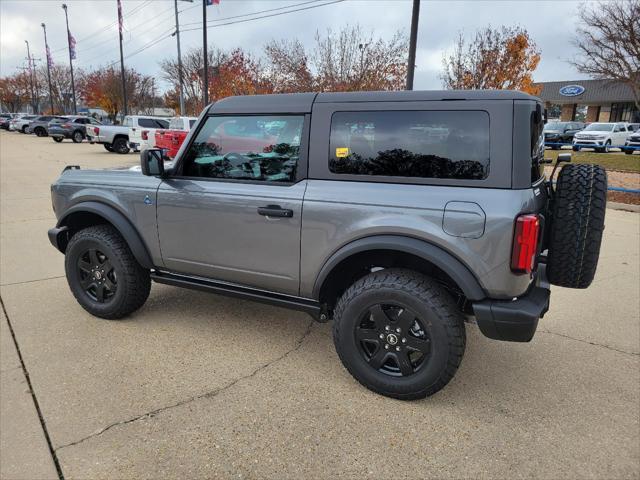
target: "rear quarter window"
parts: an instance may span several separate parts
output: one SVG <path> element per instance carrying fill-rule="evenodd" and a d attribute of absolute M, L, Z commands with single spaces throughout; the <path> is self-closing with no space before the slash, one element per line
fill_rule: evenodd
<path fill-rule="evenodd" d="M 356 112 L 337 112 L 333 114 L 331 124 L 329 168 L 332 173 L 341 174 L 398 177 L 461 179 L 484 179 L 488 176 L 490 159 L 489 138 L 489 114 L 484 111 L 360 111 Z"/>

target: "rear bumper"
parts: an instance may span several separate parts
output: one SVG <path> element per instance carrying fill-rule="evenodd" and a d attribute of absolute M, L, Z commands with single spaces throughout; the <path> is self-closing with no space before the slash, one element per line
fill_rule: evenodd
<path fill-rule="evenodd" d="M 527 342 L 531 340 L 535 333 L 539 319 L 548 311 L 550 300 L 550 287 L 546 275 L 546 264 L 539 264 L 536 279 L 532 286 L 523 296 L 511 301 L 486 299 L 473 304 L 473 308 L 479 328 L 483 334 L 489 338 L 498 340 L 520 342 Z"/>

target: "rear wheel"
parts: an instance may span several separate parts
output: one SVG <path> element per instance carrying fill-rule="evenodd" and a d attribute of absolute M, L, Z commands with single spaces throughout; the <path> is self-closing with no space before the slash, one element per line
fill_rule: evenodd
<path fill-rule="evenodd" d="M 25 125 L 21 127 L 21 133 L 26 134 L 27 126 L 28 125 Z"/>
<path fill-rule="evenodd" d="M 43 137 L 47 136 L 47 133 L 45 129 L 41 127 L 37 127 L 34 131 L 35 135 L 39 137 Z"/>
<path fill-rule="evenodd" d="M 127 144 L 127 139 L 123 138 L 116 138 L 113 143 L 112 146 L 113 151 L 119 154 L 125 154 L 129 153 L 130 150 Z"/>
<path fill-rule="evenodd" d="M 629 155 L 633 154 L 633 150 L 630 149 L 626 149 L 624 150 L 625 154 Z"/>
<path fill-rule="evenodd" d="M 580 151 L 581 147 L 577 146 L 573 146 L 572 149 L 572 150 L 577 152 Z"/>
<path fill-rule="evenodd" d="M 136 260 L 127 244 L 118 231 L 109 225 L 98 225 L 81 230 L 72 237 L 65 252 L 65 270 L 68 283 L 73 294 L 82 307 L 93 315 L 107 319 L 117 319 L 125 317 L 141 307 L 145 303 L 150 291 L 150 274 Z"/>
<path fill-rule="evenodd" d="M 452 379 L 461 362 L 465 347 L 465 333 L 463 317 L 452 298 L 433 280 L 415 272 L 401 269 L 385 269 L 368 275 L 354 283 L 341 297 L 335 309 L 333 334 L 335 347 L 344 366 L 361 384 L 373 391 L 386 396 L 407 400 L 423 398 L 439 391 Z"/>
<path fill-rule="evenodd" d="M 73 133 L 72 137 L 72 141 L 75 143 L 81 143 L 84 138 L 84 136 L 82 132 L 78 130 L 77 130 Z"/>
<path fill-rule="evenodd" d="M 604 227 L 607 187 L 607 178 L 605 170 L 598 165 L 568 164 L 563 167 L 558 177 L 555 194 L 553 200 L 552 222 L 549 243 L 547 274 L 550 282 L 559 286 L 571 288 L 587 288 L 591 283 L 595 275 Z"/>
<path fill-rule="evenodd" d="M 61 137 L 52 137 L 55 142 L 59 143 L 63 141 L 63 138 Z"/>

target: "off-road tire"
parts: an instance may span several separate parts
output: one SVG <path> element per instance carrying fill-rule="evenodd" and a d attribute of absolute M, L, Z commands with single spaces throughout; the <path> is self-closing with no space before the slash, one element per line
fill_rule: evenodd
<path fill-rule="evenodd" d="M 63 137 L 52 137 L 55 142 L 57 143 L 61 143 L 63 141 Z"/>
<path fill-rule="evenodd" d="M 112 152 L 113 152 L 113 148 L 111 144 L 107 143 L 104 143 L 103 146 L 107 151 Z"/>
<path fill-rule="evenodd" d="M 334 311 L 333 337 L 337 352 L 345 368 L 365 387 L 380 394 L 397 399 L 408 400 L 420 399 L 434 394 L 444 387 L 454 376 L 461 362 L 465 349 L 466 340 L 464 322 L 464 317 L 457 307 L 452 297 L 435 281 L 421 274 L 406 269 L 385 269 L 368 275 L 355 282 L 339 299 Z M 354 331 L 362 316 L 371 305 L 386 302 L 405 305 L 426 320 L 431 341 L 431 353 L 425 364 L 414 373 L 406 377 L 394 377 L 373 369 L 362 356 L 356 344 Z"/>
<path fill-rule="evenodd" d="M 125 138 L 116 138 L 112 144 L 112 151 L 115 152 L 119 154 L 125 154 L 129 153 L 130 149 L 127 144 L 127 139 Z"/>
<path fill-rule="evenodd" d="M 598 261 L 604 225 L 607 190 L 607 173 L 601 166 L 581 164 L 568 164 L 562 168 L 558 177 L 553 203 L 552 224 L 549 240 L 547 275 L 551 283 L 562 287 L 583 289 L 588 287 L 594 278 Z"/>
<path fill-rule="evenodd" d="M 80 143 L 82 142 L 84 138 L 84 134 L 79 130 L 76 130 L 72 135 L 72 141 L 75 143 Z"/>
<path fill-rule="evenodd" d="M 149 271 L 141 266 L 136 260 L 127 243 L 116 229 L 109 225 L 97 225 L 80 230 L 70 240 L 65 253 L 65 268 L 67 280 L 70 288 L 78 303 L 86 310 L 93 315 L 101 318 L 113 320 L 125 317 L 140 308 L 149 296 L 151 283 Z M 79 258 L 87 248 L 97 248 L 103 251 L 110 261 L 117 276 L 117 290 L 111 299 L 103 303 L 99 303 L 89 296 L 81 286 L 77 264 Z"/>

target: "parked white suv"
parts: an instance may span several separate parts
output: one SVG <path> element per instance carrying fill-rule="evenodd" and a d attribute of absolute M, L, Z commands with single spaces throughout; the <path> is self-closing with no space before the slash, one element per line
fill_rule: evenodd
<path fill-rule="evenodd" d="M 626 139 L 629 134 L 627 124 L 623 122 L 615 123 L 592 123 L 587 126 L 582 131 L 575 133 L 573 141 L 573 150 L 578 151 L 583 147 L 589 147 L 593 148 L 598 152 L 609 152 L 611 147 L 622 147 L 625 143 Z"/>
<path fill-rule="evenodd" d="M 146 116 L 126 116 L 122 125 L 129 128 L 129 148 L 135 151 L 141 151 L 155 147 L 155 133 L 157 129 L 167 129 L 169 126 L 169 118 Z"/>

